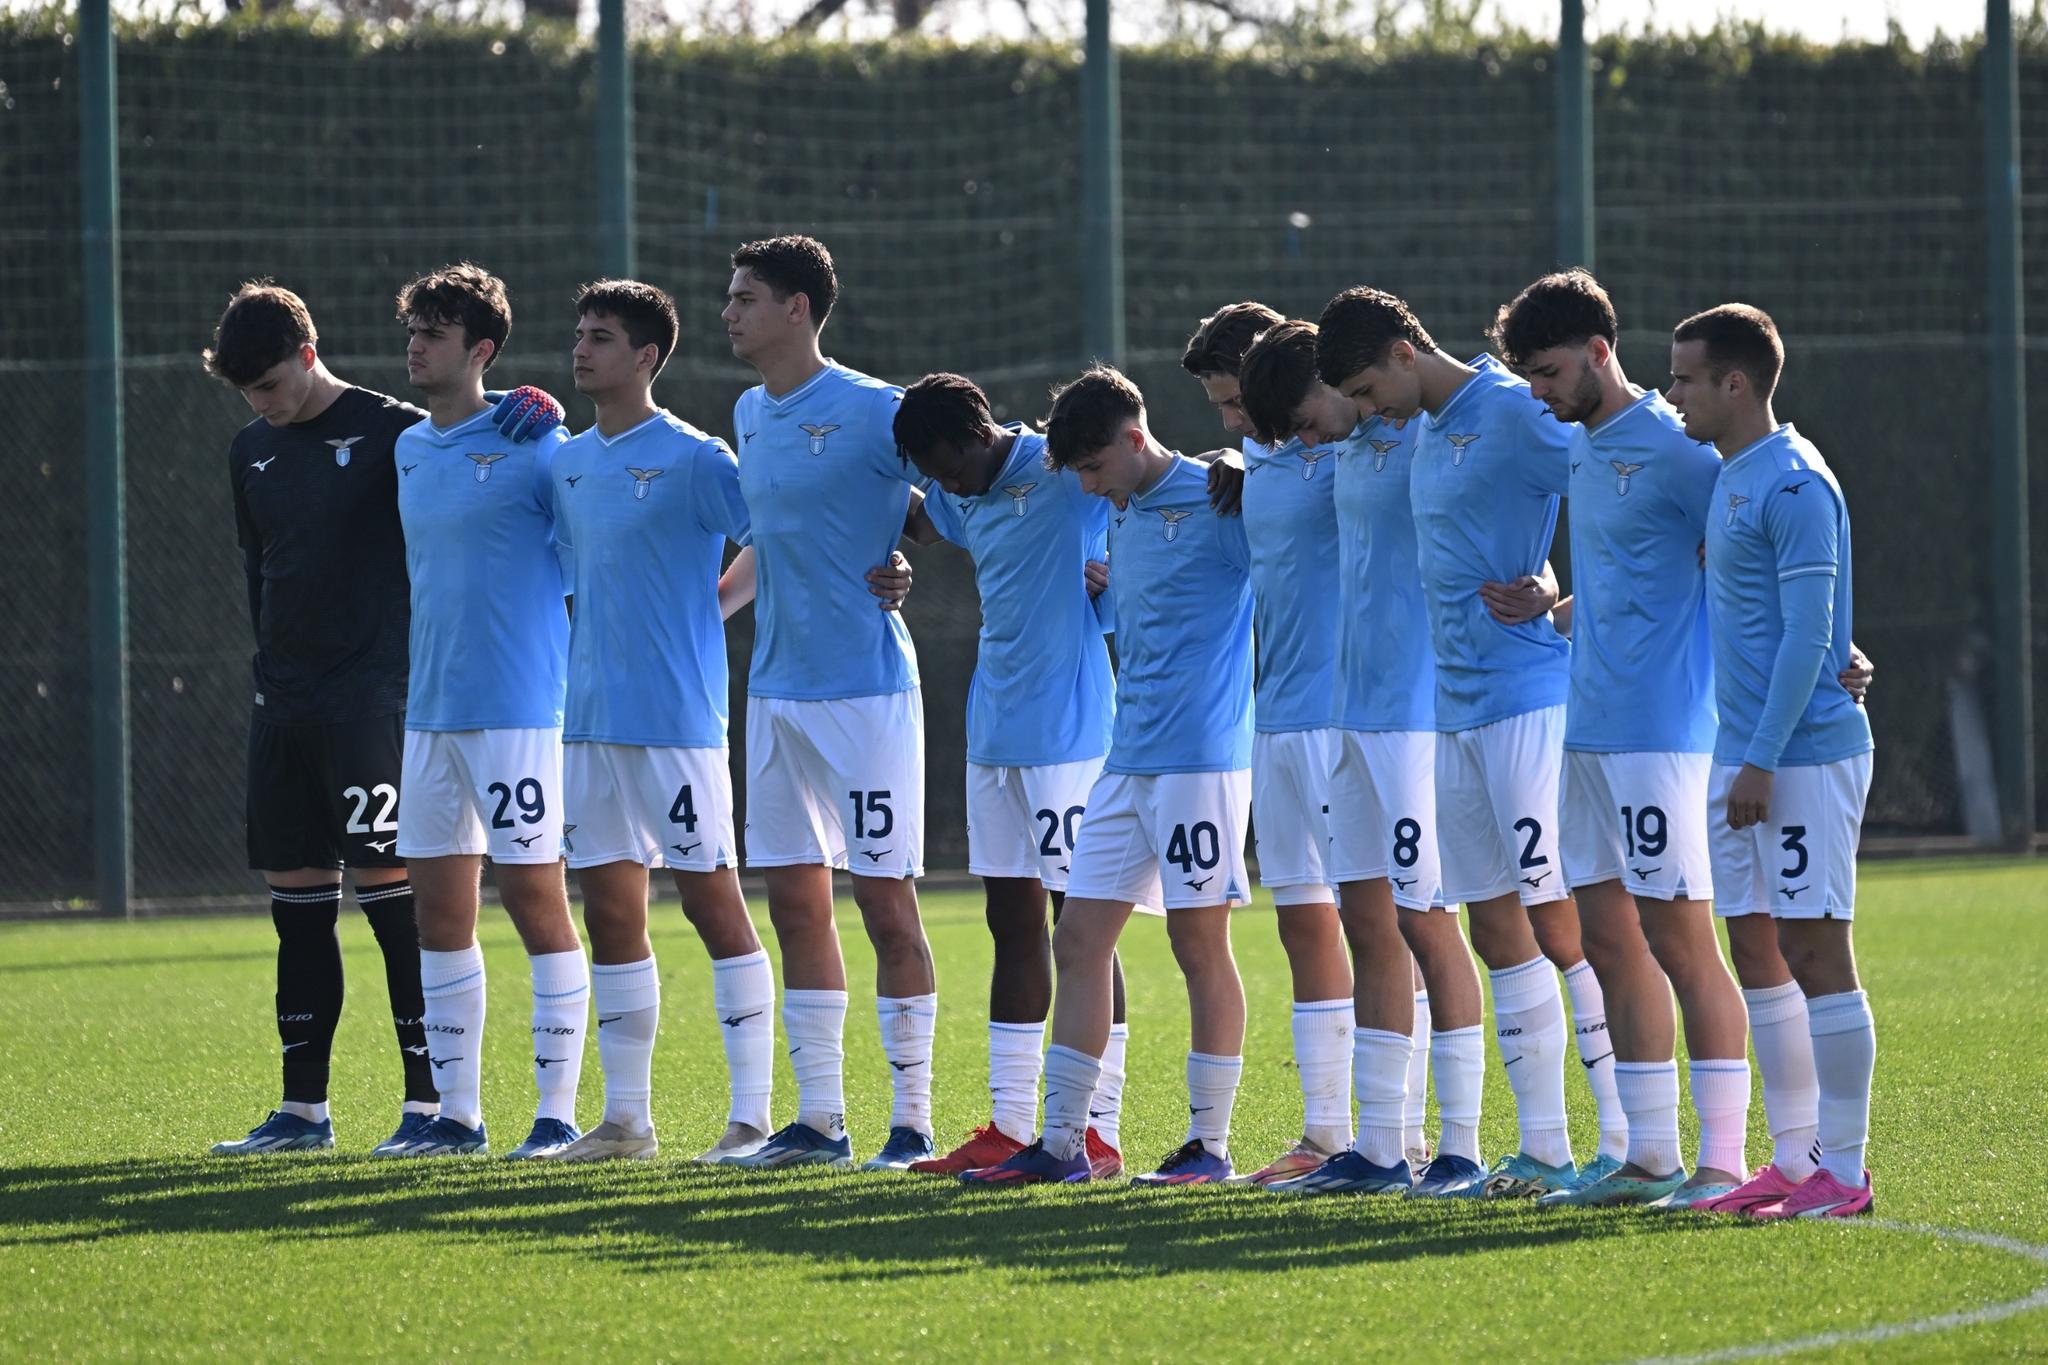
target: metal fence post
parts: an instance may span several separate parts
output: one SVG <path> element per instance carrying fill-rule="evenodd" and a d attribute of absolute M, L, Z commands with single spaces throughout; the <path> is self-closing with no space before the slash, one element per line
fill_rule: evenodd
<path fill-rule="evenodd" d="M 1110 0 L 1087 0 L 1083 87 L 1082 136 L 1085 315 L 1084 343 L 1092 357 L 1119 364 L 1125 350 L 1125 325 L 1119 97 L 1116 57 L 1110 38 Z"/>
<path fill-rule="evenodd" d="M 1595 220 L 1590 65 L 1584 37 L 1584 0 L 1563 0 L 1556 69 L 1557 133 L 1557 248 L 1560 265 L 1594 268 L 1595 246 Z"/>
<path fill-rule="evenodd" d="M 632 74 L 624 0 L 599 0 L 596 107 L 599 207 L 599 258 L 607 275 L 616 278 L 631 278 L 637 270 L 634 231 L 634 182 Z"/>

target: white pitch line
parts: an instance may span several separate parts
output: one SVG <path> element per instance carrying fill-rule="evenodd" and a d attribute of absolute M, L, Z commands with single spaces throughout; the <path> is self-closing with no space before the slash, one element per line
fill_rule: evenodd
<path fill-rule="evenodd" d="M 1728 1348 L 1690 1355 L 1644 1358 L 1637 1365 L 1702 1365 L 1717 1362 L 1778 1357 L 1804 1351 L 1938 1333 L 2002 1320 L 2048 1308 L 2048 1282 L 2026 1296 L 1974 1309 L 1946 1313 L 1899 1323 L 1818 1334 L 1785 1341 Z M 1918 1234 L 2004 1252 L 2048 1265 L 2048 1245 L 2033 1244 L 1993 1234 L 1884 1220 L 1858 1220 L 1858 1225 L 1869 1229 Z"/>

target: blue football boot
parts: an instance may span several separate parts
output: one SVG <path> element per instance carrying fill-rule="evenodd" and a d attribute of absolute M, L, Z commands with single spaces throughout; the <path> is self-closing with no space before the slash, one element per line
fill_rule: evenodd
<path fill-rule="evenodd" d="M 392 1135 L 371 1150 L 370 1156 L 383 1158 L 404 1155 L 407 1148 L 421 1137 L 437 1116 L 431 1113 L 408 1111 L 402 1114 L 399 1125 Z"/>
<path fill-rule="evenodd" d="M 1200 1139 L 1190 1139 L 1165 1159 L 1156 1171 L 1134 1177 L 1131 1183 L 1141 1186 L 1174 1186 L 1225 1182 L 1235 1173 L 1229 1157 L 1211 1154 Z"/>
<path fill-rule="evenodd" d="M 331 1149 L 334 1145 L 332 1119 L 313 1122 L 280 1110 L 271 1112 L 265 1120 L 243 1138 L 215 1143 L 210 1150 L 212 1155 L 235 1156 L 307 1150 Z"/>
<path fill-rule="evenodd" d="M 1407 1193 L 1414 1183 L 1412 1172 L 1405 1159 L 1398 1159 L 1390 1166 L 1377 1166 L 1356 1151 L 1347 1150 L 1331 1157 L 1315 1170 L 1304 1175 L 1267 1186 L 1273 1192 L 1312 1195 Z"/>
<path fill-rule="evenodd" d="M 551 1118 L 537 1118 L 527 1138 L 520 1144 L 505 1155 L 508 1161 L 558 1156 L 563 1150 L 583 1135 L 573 1123 Z"/>
<path fill-rule="evenodd" d="M 1091 1165 L 1085 1144 L 1073 1157 L 1063 1160 L 1052 1155 L 1040 1141 L 1034 1141 L 997 1165 L 969 1170 L 958 1176 L 965 1184 L 1014 1185 L 1040 1183 L 1078 1183 L 1092 1179 Z"/>
<path fill-rule="evenodd" d="M 403 1152 L 406 1157 L 437 1157 L 483 1153 L 489 1149 L 485 1127 L 481 1122 L 472 1129 L 445 1115 L 435 1117 Z"/>
<path fill-rule="evenodd" d="M 803 1165 L 848 1166 L 852 1164 L 852 1148 L 850 1137 L 843 1134 L 835 1140 L 807 1125 L 793 1122 L 772 1135 L 759 1149 L 748 1155 L 727 1161 L 727 1165 L 750 1169 L 773 1169 Z"/>
<path fill-rule="evenodd" d="M 1407 1192 L 1409 1198 L 1474 1198 L 1482 1196 L 1486 1173 L 1476 1162 L 1461 1156 L 1444 1154 L 1436 1157 L 1420 1172 L 1413 1187 Z"/>
<path fill-rule="evenodd" d="M 926 1160 L 934 1156 L 934 1146 L 931 1136 L 911 1127 L 899 1126 L 891 1128 L 887 1141 L 879 1152 L 863 1164 L 861 1169 L 868 1171 L 893 1170 L 906 1170 L 913 1162 Z"/>

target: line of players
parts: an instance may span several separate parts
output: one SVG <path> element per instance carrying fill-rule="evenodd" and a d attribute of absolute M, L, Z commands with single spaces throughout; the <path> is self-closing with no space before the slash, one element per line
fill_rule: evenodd
<path fill-rule="evenodd" d="M 585 988 L 565 901 L 517 921 L 534 963 L 542 1122 L 518 1153 L 578 1159 L 653 1153 L 646 1084 L 658 995 L 645 933 L 647 867 L 669 864 L 717 966 L 734 1088 L 732 1126 L 705 1158 L 754 1166 L 851 1161 L 838 1076 L 846 987 L 830 920 L 830 869 L 849 868 L 878 959 L 878 1009 L 897 1088 L 889 1138 L 872 1162 L 1000 1183 L 1113 1175 L 1123 1032 L 1113 944 L 1134 906 L 1163 910 L 1191 999 L 1189 1139 L 1146 1182 L 1235 1179 L 1227 1148 L 1246 1008 L 1229 949 L 1228 910 L 1248 897 L 1242 839 L 1258 805 L 1262 878 L 1273 887 L 1292 969 L 1306 1133 L 1295 1149 L 1246 1179 L 1304 1193 L 1381 1190 L 1819 1215 L 1861 1212 L 1872 1034 L 1849 947 L 1855 832 L 1869 775 L 1869 729 L 1849 689 L 1847 520 L 1832 475 L 1768 404 L 1783 354 L 1768 318 L 1736 305 L 1688 318 L 1675 335 L 1673 407 L 1625 380 L 1607 298 L 1583 271 L 1542 279 L 1501 312 L 1495 338 L 1527 382 L 1488 357 L 1459 365 L 1391 295 L 1351 289 L 1311 328 L 1247 303 L 1204 321 L 1185 360 L 1232 430 L 1250 429 L 1241 518 L 1212 507 L 1211 472 L 1158 444 L 1129 381 L 1099 366 L 1058 393 L 1045 435 L 996 424 L 970 381 L 937 374 L 902 393 L 825 361 L 816 340 L 837 290 L 828 255 L 808 238 L 778 238 L 735 253 L 727 334 L 764 380 L 735 409 L 741 456 L 652 406 L 649 389 L 677 335 L 672 304 L 647 286 L 607 281 L 579 300 L 576 386 L 597 403 L 598 426 L 554 452 L 495 445 L 481 375 L 501 344 L 448 281 L 488 296 L 496 282 L 450 270 L 400 296 L 433 421 L 406 431 L 401 508 L 413 570 L 414 692 L 434 689 L 430 546 L 476 546 L 572 588 L 564 802 L 547 779 L 543 709 L 409 713 L 397 843 L 421 887 L 421 953 L 441 1115 L 394 1152 L 482 1150 L 474 1063 L 454 1050 L 483 1023 L 474 927 L 477 856 L 534 867 L 560 805 L 590 911 L 606 1121 L 576 1136 L 547 1082 L 574 1071 Z M 945 1158 L 930 1146 L 930 1039 L 936 1001 L 910 880 L 921 870 L 921 724 L 909 641 L 873 573 L 898 534 L 954 540 L 974 554 L 985 619 L 969 712 L 969 841 L 998 947 L 990 1026 L 991 1121 Z M 800 1091 L 796 1122 L 766 1134 L 770 980 L 734 883 L 720 623 L 759 579 L 750 715 L 748 862 L 764 868 L 785 963 L 784 1021 Z M 1488 971 L 1522 1142 L 1488 1170 L 1477 1149 L 1482 1026 L 1478 980 L 1452 912 L 1462 901 Z M 1775 1156 L 1745 1177 L 1743 1023 L 1707 909 L 1716 870 L 1764 1078 Z M 1601 1117 L 1601 1154 L 1578 1169 L 1565 1136 L 1562 970 Z M 501 460 L 544 530 L 494 549 L 475 495 Z M 1684 1009 L 1703 1149 L 1690 1177 L 1679 1162 L 1672 993 Z M 1438 1152 L 1416 1172 L 1407 1107 L 1424 1034 L 1444 1120 Z M 1049 981 L 1045 891 L 1065 897 L 1044 1130 L 1031 1144 Z M 1580 596 L 1560 606 L 1540 570 L 1567 493 Z M 545 660 L 503 658 L 485 672 L 545 681 Z M 444 621 L 471 636 L 480 622 L 453 591 Z M 719 582 L 722 541 L 752 545 Z M 522 634 L 494 604 L 493 643 Z"/>

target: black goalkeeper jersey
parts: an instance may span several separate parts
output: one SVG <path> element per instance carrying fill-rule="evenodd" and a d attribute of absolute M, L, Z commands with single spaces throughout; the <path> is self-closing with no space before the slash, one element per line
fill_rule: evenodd
<path fill-rule="evenodd" d="M 277 429 L 258 417 L 235 435 L 229 454 L 239 543 L 242 547 L 256 650 L 252 663 L 256 715 L 274 724 L 329 724 L 404 712 L 406 706 L 410 597 L 394 460 L 395 437 L 427 414 L 396 399 L 351 386 L 316 418 Z"/>

